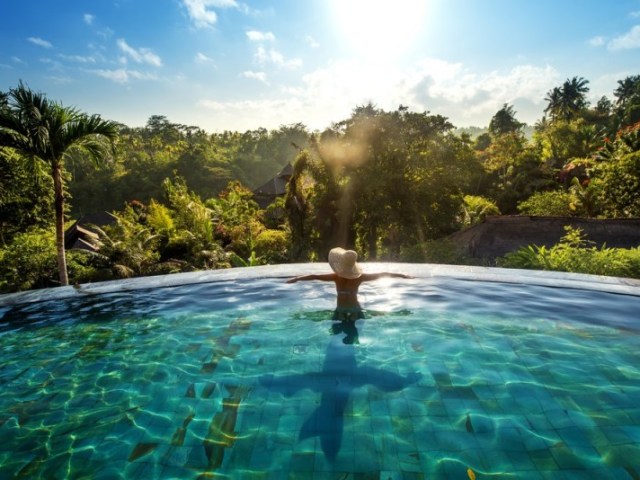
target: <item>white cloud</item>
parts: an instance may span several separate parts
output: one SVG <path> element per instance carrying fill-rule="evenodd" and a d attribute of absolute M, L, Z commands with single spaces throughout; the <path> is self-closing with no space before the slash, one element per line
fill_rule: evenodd
<path fill-rule="evenodd" d="M 200 52 L 198 52 L 195 57 L 194 61 L 197 63 L 204 64 L 209 64 L 214 62 L 213 59 L 204 54 Z"/>
<path fill-rule="evenodd" d="M 186 8 L 189 16 L 197 28 L 212 27 L 217 21 L 217 13 L 210 8 L 239 8 L 238 3 L 234 0 L 182 0 L 184 5 Z"/>
<path fill-rule="evenodd" d="M 122 84 L 128 83 L 131 79 L 146 80 L 156 80 L 157 78 L 155 75 L 141 72 L 135 70 L 119 69 L 105 70 L 107 69 L 98 69 L 94 70 L 90 70 L 90 72 L 114 82 Z"/>
<path fill-rule="evenodd" d="M 69 55 L 61 54 L 58 56 L 64 60 L 78 63 L 82 63 L 86 64 L 89 63 L 94 64 L 98 62 L 94 56 Z"/>
<path fill-rule="evenodd" d="M 246 71 L 242 73 L 243 77 L 260 81 L 266 84 L 268 84 L 266 74 L 265 72 Z"/>
<path fill-rule="evenodd" d="M 197 107 L 209 111 L 214 111 L 221 130 L 233 130 L 242 131 L 255 128 L 276 128 L 282 125 L 298 122 L 303 118 L 307 118 L 305 106 L 298 98 L 286 98 L 284 99 L 250 100 L 230 102 L 221 102 L 214 100 L 204 99 L 197 102 Z M 247 124 L 247 118 L 251 118 L 252 124 Z M 205 117 L 210 118 L 208 112 Z"/>
<path fill-rule="evenodd" d="M 305 42 L 312 48 L 316 48 L 320 47 L 320 44 L 311 36 L 309 35 L 305 37 Z"/>
<path fill-rule="evenodd" d="M 263 47 L 259 46 L 255 54 L 255 58 L 259 64 L 264 65 L 270 63 L 280 67 L 293 69 L 302 66 L 302 60 L 298 58 L 289 59 L 285 59 L 282 53 L 274 49 L 267 50 Z"/>
<path fill-rule="evenodd" d="M 273 33 L 271 32 L 262 32 L 253 30 L 251 31 L 247 31 L 246 34 L 249 40 L 254 41 L 275 41 L 275 37 Z"/>
<path fill-rule="evenodd" d="M 602 36 L 597 36 L 590 39 L 589 42 L 590 45 L 596 47 L 603 46 L 605 43 L 605 38 Z"/>
<path fill-rule="evenodd" d="M 621 36 L 615 38 L 610 41 L 608 45 L 608 50 L 616 50 L 631 49 L 640 48 L 640 25 L 636 25 L 627 33 Z"/>
<path fill-rule="evenodd" d="M 94 16 L 96 15 L 88 14 L 84 14 L 83 17 L 84 22 L 88 25 L 92 25 L 96 17 Z"/>
<path fill-rule="evenodd" d="M 31 37 L 27 38 L 28 41 L 34 44 L 48 49 L 53 47 L 53 45 L 49 42 L 41 38 L 37 37 Z"/>
<path fill-rule="evenodd" d="M 41 58 L 39 61 L 44 64 L 48 66 L 49 70 L 57 71 L 61 71 L 64 70 L 63 64 L 60 62 L 50 58 Z"/>
<path fill-rule="evenodd" d="M 124 69 L 110 70 L 106 70 L 101 69 L 97 70 L 92 70 L 92 72 L 99 76 L 118 83 L 128 83 L 129 77 L 126 70 Z"/>
<path fill-rule="evenodd" d="M 437 60 L 426 60 L 419 65 L 401 88 L 407 96 L 407 100 L 401 103 L 439 111 L 446 111 L 455 123 L 487 125 L 490 119 L 501 107 L 504 103 L 525 103 L 530 107 L 530 111 L 518 112 L 527 123 L 532 123 L 541 112 L 533 112 L 533 107 L 540 104 L 548 91 L 562 79 L 558 71 L 549 66 L 541 67 L 529 65 L 521 65 L 506 71 L 474 72 L 466 68 L 461 64 L 451 64 Z"/>
<path fill-rule="evenodd" d="M 324 67 L 305 74 L 287 85 L 276 84 L 274 78 L 266 76 L 271 84 L 269 91 L 255 89 L 253 96 L 243 101 L 225 101 L 222 97 L 202 99 L 193 113 L 211 121 L 210 110 L 215 110 L 215 123 L 208 128 L 221 129 L 277 128 L 284 124 L 303 122 L 311 129 L 325 129 L 334 122 L 348 118 L 356 106 L 372 102 L 381 109 L 392 111 L 402 104 L 417 112 L 427 111 L 445 116 L 456 126 L 487 126 L 495 113 L 506 103 L 514 106 L 518 120 L 532 125 L 542 118 L 546 94 L 565 79 L 564 75 L 552 66 L 523 62 L 511 68 L 497 70 L 483 70 L 464 64 L 427 57 L 407 68 L 389 67 L 384 69 L 363 59 L 334 61 Z M 599 97 L 611 90 L 609 85 L 599 88 L 594 84 L 592 90 Z M 243 76 L 251 78 L 246 71 Z"/>
<path fill-rule="evenodd" d="M 46 78 L 51 82 L 56 84 L 61 85 L 69 84 L 73 82 L 73 79 L 69 77 L 61 76 L 47 76 Z"/>
<path fill-rule="evenodd" d="M 632 18 L 640 18 L 640 11 L 634 11 L 629 14 L 629 16 Z"/>
<path fill-rule="evenodd" d="M 97 32 L 98 36 L 102 37 L 103 39 L 107 39 L 112 37 L 114 35 L 114 31 L 107 27 Z"/>
<path fill-rule="evenodd" d="M 409 70 L 388 68 L 383 75 L 377 66 L 355 61 L 341 61 L 304 75 L 298 84 L 271 90 L 270 98 L 237 102 L 225 102 L 218 100 L 201 100 L 199 108 L 216 110 L 216 119 L 221 128 L 276 128 L 280 125 L 302 121 L 312 129 L 324 129 L 334 122 L 348 117 L 355 106 L 371 102 L 386 110 L 395 110 L 400 104 L 409 106 L 413 111 L 426 111 L 447 116 L 455 126 L 475 125 L 485 126 L 505 102 L 516 106 L 518 120 L 532 124 L 542 116 L 542 104 L 546 93 L 561 82 L 562 76 L 553 67 L 522 64 L 509 70 L 484 72 L 471 70 L 463 64 L 434 59 L 425 59 Z M 254 123 L 249 127 L 244 123 L 248 117 Z"/>
<path fill-rule="evenodd" d="M 124 39 L 118 39 L 117 42 L 118 47 L 120 48 L 122 52 L 137 63 L 145 63 L 150 65 L 159 67 L 162 66 L 162 62 L 159 56 L 155 54 L 150 50 L 145 48 L 135 49 L 129 46 Z"/>

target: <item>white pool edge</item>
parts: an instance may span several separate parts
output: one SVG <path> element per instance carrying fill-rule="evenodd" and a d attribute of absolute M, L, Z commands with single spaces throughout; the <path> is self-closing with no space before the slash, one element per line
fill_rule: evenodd
<path fill-rule="evenodd" d="M 34 290 L 0 295 L 0 306 L 7 306 L 58 299 L 62 299 L 92 295 L 202 283 L 219 282 L 229 282 L 262 278 L 280 278 L 284 279 L 297 275 L 315 273 L 326 273 L 330 271 L 326 263 L 298 263 L 202 271 L 83 284 L 81 285 Z M 560 272 L 468 266 L 433 264 L 391 263 L 366 262 L 361 264 L 365 272 L 389 271 L 406 273 L 417 278 L 432 278 L 443 277 L 475 281 L 508 283 L 588 290 L 629 295 L 640 296 L 640 280 L 624 278 Z"/>

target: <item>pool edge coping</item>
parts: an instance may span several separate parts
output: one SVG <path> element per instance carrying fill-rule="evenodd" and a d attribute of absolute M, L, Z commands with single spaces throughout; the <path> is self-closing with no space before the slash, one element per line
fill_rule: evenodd
<path fill-rule="evenodd" d="M 211 270 L 115 280 L 62 287 L 58 287 L 26 291 L 0 295 L 0 307 L 85 296 L 166 287 L 171 287 L 202 283 L 208 283 L 266 278 L 288 278 L 299 274 L 316 273 L 325 273 L 329 270 L 327 263 L 304 263 L 284 264 Z M 571 288 L 629 295 L 640 296 L 640 280 L 628 278 L 603 276 L 564 272 L 437 264 L 376 262 L 363 262 L 363 269 L 370 272 L 380 271 L 403 272 L 418 278 L 432 278 L 445 277 L 473 281 L 523 284 L 561 288 Z"/>

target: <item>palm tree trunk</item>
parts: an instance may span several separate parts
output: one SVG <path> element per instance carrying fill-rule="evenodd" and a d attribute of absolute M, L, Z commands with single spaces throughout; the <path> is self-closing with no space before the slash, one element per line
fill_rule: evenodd
<path fill-rule="evenodd" d="M 65 232 L 64 223 L 64 191 L 63 187 L 61 166 L 55 162 L 52 168 L 52 173 L 54 184 L 54 188 L 55 198 L 54 202 L 55 212 L 56 237 L 57 257 L 60 283 L 63 287 L 69 284 L 67 271 L 64 236 Z"/>

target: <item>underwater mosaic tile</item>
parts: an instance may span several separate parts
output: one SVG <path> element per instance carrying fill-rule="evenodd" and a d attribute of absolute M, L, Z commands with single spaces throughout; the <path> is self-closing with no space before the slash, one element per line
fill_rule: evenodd
<path fill-rule="evenodd" d="M 343 334 L 333 334 L 322 297 L 306 289 L 282 309 L 275 310 L 273 295 L 242 308 L 224 306 L 219 297 L 208 307 L 206 297 L 217 285 L 177 287 L 160 295 L 160 307 L 138 305 L 136 315 L 120 314 L 111 319 L 54 322 L 1 332 L 0 380 L 5 386 L 0 392 L 0 478 L 177 478 L 460 479 L 507 475 L 517 478 L 640 478 L 640 373 L 633 354 L 640 346 L 639 333 L 606 325 L 571 322 L 570 312 L 523 322 L 517 311 L 467 314 L 451 307 L 445 290 L 468 292 L 467 285 L 424 285 L 402 293 L 409 309 L 398 314 L 383 312 L 357 323 L 359 344 L 343 344 Z M 264 289 L 286 297 L 285 286 L 265 282 Z M 130 306 L 147 300 L 133 296 L 122 303 Z M 197 312 L 190 312 L 187 299 L 197 298 Z M 46 315 L 31 305 L 29 314 Z M 428 301 L 420 300 L 426 289 L 431 290 Z M 79 312 L 97 311 L 80 305 Z M 120 303 L 117 295 L 104 301 Z"/>

